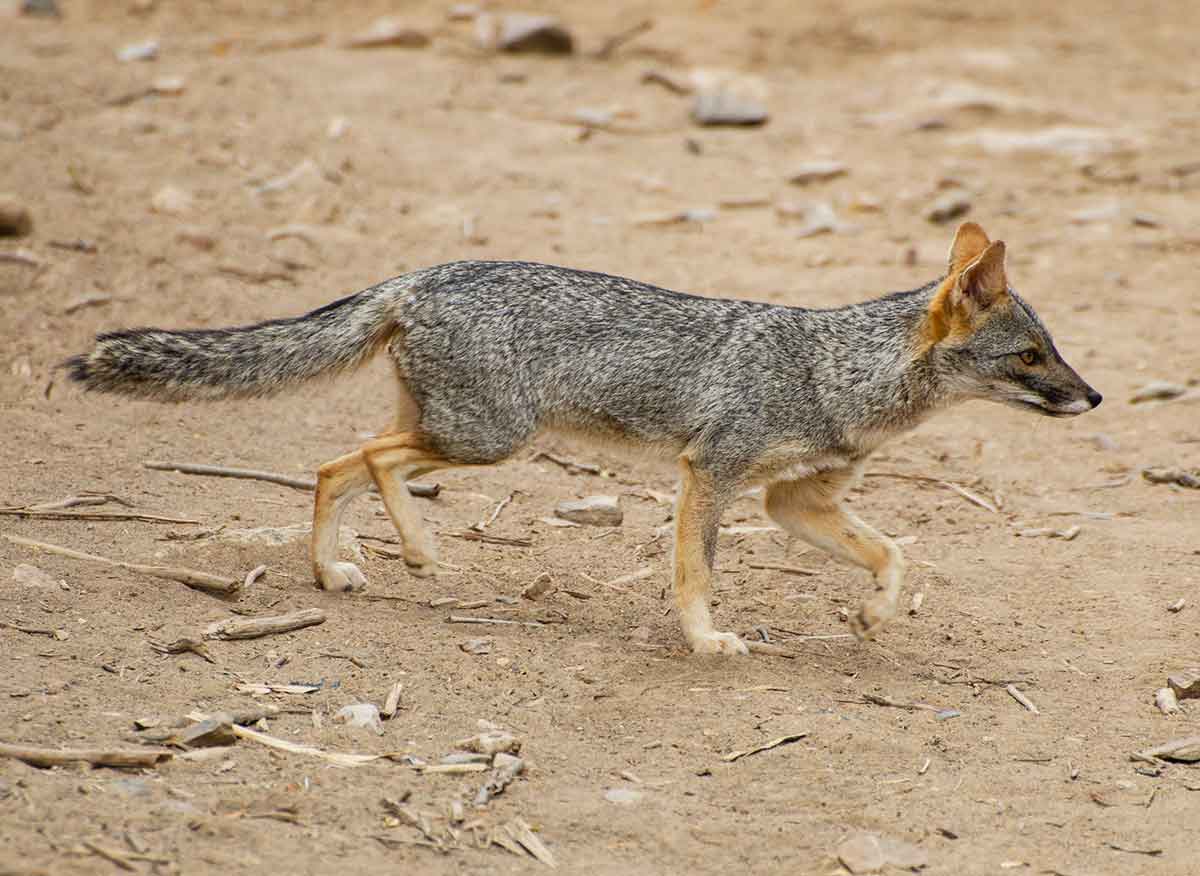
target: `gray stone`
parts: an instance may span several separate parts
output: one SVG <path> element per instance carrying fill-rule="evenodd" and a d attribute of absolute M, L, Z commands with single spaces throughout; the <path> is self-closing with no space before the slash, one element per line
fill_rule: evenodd
<path fill-rule="evenodd" d="M 1175 694 L 1177 698 L 1181 700 L 1193 698 L 1200 698 L 1200 668 L 1194 668 L 1172 674 L 1168 678 L 1168 685 Z"/>
<path fill-rule="evenodd" d="M 932 223 L 941 224 L 955 220 L 965 215 L 970 211 L 972 204 L 971 199 L 964 190 L 950 190 L 936 199 L 926 211 L 925 218 Z"/>
<path fill-rule="evenodd" d="M 342 707 L 334 716 L 334 721 L 348 724 L 349 726 L 371 730 L 378 735 L 383 735 L 384 731 L 378 707 L 371 703 L 356 703 Z"/>
<path fill-rule="evenodd" d="M 50 575 L 34 566 L 22 563 L 13 568 L 12 579 L 18 586 L 42 589 L 57 589 L 58 585 Z"/>
<path fill-rule="evenodd" d="M 555 509 L 556 516 L 574 523 L 598 526 L 620 526 L 624 520 L 617 496 L 605 495 L 596 495 L 577 500 L 562 501 Z"/>
<path fill-rule="evenodd" d="M 700 91 L 695 96 L 691 111 L 692 119 L 698 124 L 706 126 L 761 126 L 769 120 L 769 112 L 764 103 L 759 100 L 726 87 L 718 86 L 708 90 Z"/>
<path fill-rule="evenodd" d="M 570 32 L 555 17 L 522 13 L 510 13 L 501 15 L 483 14 L 476 16 L 476 34 L 479 44 L 485 48 L 513 53 L 568 54 L 574 52 L 574 40 Z"/>

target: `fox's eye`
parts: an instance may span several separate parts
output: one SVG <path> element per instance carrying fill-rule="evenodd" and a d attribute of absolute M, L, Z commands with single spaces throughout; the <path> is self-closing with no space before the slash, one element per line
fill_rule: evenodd
<path fill-rule="evenodd" d="M 1021 362 L 1027 366 L 1033 366 L 1039 361 L 1040 355 L 1038 351 L 1034 349 L 1028 349 L 1017 354 Z"/>

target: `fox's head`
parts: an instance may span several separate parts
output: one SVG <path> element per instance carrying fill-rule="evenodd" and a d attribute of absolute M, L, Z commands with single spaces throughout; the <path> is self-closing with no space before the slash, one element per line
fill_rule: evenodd
<path fill-rule="evenodd" d="M 956 397 L 986 399 L 1056 417 L 1074 416 L 1099 406 L 1102 397 L 1061 358 L 1048 331 L 1031 307 L 1008 285 L 1005 269 L 1005 243 L 990 240 L 979 225 L 969 222 L 959 227 L 950 251 L 948 274 L 933 295 L 922 329 L 925 352 Z"/>

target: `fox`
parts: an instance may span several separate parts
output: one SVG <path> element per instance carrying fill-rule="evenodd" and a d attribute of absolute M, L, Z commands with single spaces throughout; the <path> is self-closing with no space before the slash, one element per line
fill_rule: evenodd
<path fill-rule="evenodd" d="M 874 589 L 848 620 L 859 639 L 870 640 L 896 615 L 906 564 L 897 545 L 846 507 L 844 500 L 873 451 L 936 413 L 967 400 L 988 400 L 1049 417 L 1072 417 L 1096 408 L 1103 398 L 1064 361 L 1042 319 L 1007 282 L 1005 243 L 967 221 L 954 233 L 945 274 L 920 287 L 837 308 L 819 309 L 691 295 L 604 273 L 519 261 L 459 261 L 406 273 L 297 317 L 232 328 L 173 330 L 138 328 L 99 334 L 91 350 L 64 362 L 70 378 L 85 389 L 167 402 L 263 397 L 320 377 L 351 371 L 384 349 L 393 364 L 398 396 L 389 429 L 318 468 L 309 556 L 315 581 L 326 591 L 354 591 L 368 583 L 358 566 L 337 560 L 338 524 L 349 502 L 375 485 L 400 538 L 404 563 L 417 578 L 434 576 L 439 565 L 435 545 L 405 481 L 446 467 L 498 465 L 546 433 L 579 437 L 671 462 L 679 469 L 674 518 L 673 596 L 684 638 L 694 654 L 742 655 L 750 650 L 738 634 L 716 629 L 709 607 L 721 514 L 734 498 L 761 486 L 766 512 L 786 533 L 870 573 Z"/>

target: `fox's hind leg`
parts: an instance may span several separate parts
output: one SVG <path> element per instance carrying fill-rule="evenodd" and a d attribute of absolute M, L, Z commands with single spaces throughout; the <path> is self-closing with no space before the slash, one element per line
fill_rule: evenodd
<path fill-rule="evenodd" d="M 380 492 L 389 515 L 403 542 L 403 558 L 411 573 L 420 577 L 431 577 L 437 573 L 437 556 L 435 544 L 406 485 L 407 478 L 413 474 L 429 472 L 453 464 L 432 450 L 419 432 L 410 431 L 382 435 L 363 445 L 361 450 L 367 466 Z"/>
<path fill-rule="evenodd" d="M 869 570 L 873 575 L 877 593 L 867 599 L 850 621 L 851 628 L 860 639 L 871 639 L 884 624 L 895 616 L 904 574 L 904 561 L 900 550 L 889 538 L 878 532 L 842 506 L 841 498 L 854 476 L 853 469 L 822 474 L 799 480 L 777 482 L 768 488 L 766 496 L 767 513 L 788 532 L 840 559 Z"/>
<path fill-rule="evenodd" d="M 324 589 L 332 591 L 356 590 L 366 585 L 365 576 L 353 563 L 337 561 L 338 533 L 342 513 L 350 501 L 376 483 L 404 545 L 404 559 L 416 575 L 431 576 L 436 568 L 436 551 L 405 484 L 405 479 L 413 473 L 430 471 L 445 465 L 434 453 L 427 451 L 415 431 L 421 412 L 401 380 L 398 408 L 393 428 L 365 444 L 358 450 L 321 465 L 318 474 L 310 554 L 315 577 Z"/>
<path fill-rule="evenodd" d="M 715 631 L 708 604 L 721 513 L 726 499 L 705 472 L 697 470 L 688 458 L 684 457 L 680 459 L 680 483 L 677 501 L 673 580 L 675 597 L 684 634 L 694 653 L 731 654 L 749 654 L 748 647 L 734 633 Z"/>
<path fill-rule="evenodd" d="M 366 578 L 353 563 L 337 561 L 338 535 L 342 513 L 350 501 L 368 489 L 373 479 L 360 450 L 326 463 L 319 468 L 314 505 L 313 529 L 310 544 L 310 555 L 315 579 L 325 590 L 334 591 L 356 590 L 366 585 Z"/>

